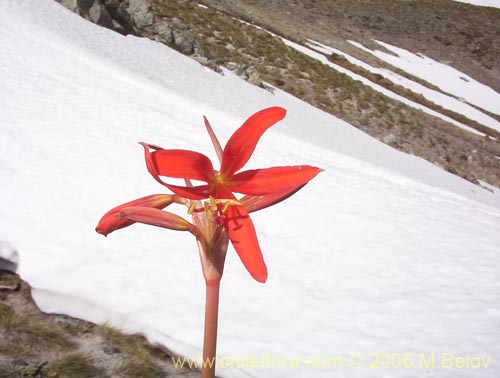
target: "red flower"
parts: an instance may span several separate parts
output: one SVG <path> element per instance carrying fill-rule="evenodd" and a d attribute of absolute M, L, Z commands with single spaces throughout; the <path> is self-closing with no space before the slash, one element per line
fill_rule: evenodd
<path fill-rule="evenodd" d="M 105 236 L 114 231 L 131 225 L 136 222 L 120 216 L 121 209 L 132 207 L 145 207 L 149 208 L 162 209 L 174 202 L 174 196 L 167 194 L 157 194 L 140 198 L 126 203 L 112 209 L 105 214 L 101 219 L 96 229 L 97 232 Z"/>
<path fill-rule="evenodd" d="M 264 169 L 250 170 L 237 173 L 249 159 L 254 150 L 259 139 L 266 130 L 284 117 L 286 113 L 285 109 L 277 107 L 271 107 L 260 111 L 250 117 L 231 137 L 222 152 L 220 170 L 216 171 L 208 157 L 198 152 L 186 150 L 166 150 L 156 146 L 142 143 L 145 151 L 147 168 L 154 178 L 178 195 L 195 200 L 212 197 L 230 199 L 233 192 L 251 195 L 266 195 L 290 191 L 298 188 L 306 183 L 322 170 L 309 166 L 276 167 Z M 208 184 L 195 187 L 183 187 L 169 184 L 163 181 L 160 176 L 197 180 L 206 182 Z"/>
<path fill-rule="evenodd" d="M 221 161 L 220 171 L 215 170 L 209 158 L 198 152 L 178 149 L 166 150 L 153 145 L 141 143 L 144 147 L 147 169 L 155 179 L 180 197 L 191 200 L 186 202 L 195 203 L 194 215 L 201 211 L 209 212 L 217 224 L 223 227 L 245 267 L 256 280 L 264 283 L 267 278 L 267 270 L 262 256 L 253 224 L 248 213 L 275 204 L 293 194 L 319 173 L 321 169 L 307 165 L 276 167 L 237 172 L 246 164 L 253 152 L 258 141 L 265 131 L 285 116 L 285 108 L 271 107 L 258 112 L 250 117 L 231 137 L 222 151 L 206 118 L 205 123 Z M 164 220 L 162 227 L 187 230 L 199 236 L 199 232 L 188 227 L 184 222 L 176 222 L 170 217 Z M 192 179 L 206 183 L 196 186 L 189 185 L 181 186 L 166 183 L 160 176 L 185 179 L 188 185 Z M 135 216 L 117 213 L 129 220 L 158 225 L 158 217 L 163 218 L 161 209 L 148 213 L 156 216 L 156 223 L 147 221 L 147 216 L 140 219 Z M 110 211 L 116 217 L 117 212 L 127 207 L 126 204 Z M 99 225 L 96 231 L 112 232 L 110 225 L 100 229 Z M 207 198 L 211 200 L 202 208 L 199 201 Z M 240 193 L 246 195 L 238 201 L 234 193 Z M 212 232 L 202 232 L 210 245 L 209 236 Z M 104 216 L 99 224 L 109 222 L 109 217 Z M 159 209 L 165 207 L 151 206 Z"/>

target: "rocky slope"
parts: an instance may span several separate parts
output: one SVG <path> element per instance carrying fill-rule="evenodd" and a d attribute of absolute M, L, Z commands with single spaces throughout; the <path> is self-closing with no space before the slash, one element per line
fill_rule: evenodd
<path fill-rule="evenodd" d="M 254 26 L 260 26 L 279 35 L 300 43 L 310 39 L 338 48 L 375 66 L 386 67 L 385 63 L 354 49 L 346 40 L 352 39 L 370 46 L 376 38 L 413 51 L 421 52 L 437 60 L 444 61 L 500 91 L 499 9 L 476 7 L 452 1 L 408 1 L 386 2 L 382 0 L 356 1 L 339 0 L 333 1 L 266 1 L 262 0 L 246 1 L 204 0 L 203 3 L 184 0 L 57 0 L 70 9 L 91 21 L 121 33 L 146 37 L 166 44 L 216 70 L 223 66 L 233 71 L 253 84 L 264 87 L 269 83 L 343 119 L 374 137 L 402 151 L 422 157 L 447 170 L 475 183 L 482 180 L 500 188 L 500 161 L 496 158 L 500 153 L 500 133 L 438 106 L 419 95 L 351 64 L 340 57 L 330 56 L 337 63 L 392 91 L 485 133 L 484 137 L 463 130 L 439 118 L 431 116 L 387 97 L 360 83 L 288 47 L 278 38 Z"/>
<path fill-rule="evenodd" d="M 36 306 L 31 298 L 29 285 L 13 273 L 0 270 L 0 378 L 101 378 L 105 377 L 126 378 L 199 377 L 199 371 L 176 367 L 173 362 L 169 351 L 150 345 L 141 335 L 125 335 L 108 325 L 97 325 L 64 315 L 44 314 Z"/>

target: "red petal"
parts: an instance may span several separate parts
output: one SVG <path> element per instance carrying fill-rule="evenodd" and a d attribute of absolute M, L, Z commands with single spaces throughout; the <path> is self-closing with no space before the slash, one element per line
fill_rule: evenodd
<path fill-rule="evenodd" d="M 269 207 L 278 203 L 288 198 L 294 194 L 304 186 L 304 185 L 291 191 L 288 191 L 270 194 L 255 196 L 248 195 L 241 198 L 239 201 L 245 208 L 249 213 L 257 211 Z"/>
<path fill-rule="evenodd" d="M 211 140 L 215 150 L 220 163 L 222 162 L 222 156 L 223 152 L 220 144 L 207 118 L 205 116 L 203 117 L 206 128 Z"/>
<path fill-rule="evenodd" d="M 157 165 L 158 159 L 154 159 L 153 155 L 158 153 L 172 150 L 165 150 L 158 147 L 141 142 L 140 144 L 143 146 L 145 154 L 145 159 L 147 168 L 151 175 L 160 183 L 165 186 L 178 195 L 191 199 L 197 200 L 207 198 L 209 197 L 208 189 L 208 185 L 204 185 L 193 187 L 185 187 L 169 184 L 163 181 L 159 176 L 161 174 Z M 184 173 L 189 172 L 189 176 L 197 176 L 199 179 L 201 173 L 199 169 L 204 163 L 207 168 L 206 161 L 203 163 L 203 157 L 207 159 L 210 166 L 212 166 L 209 160 L 204 155 L 191 151 L 185 151 L 190 152 L 196 155 L 195 162 L 191 163 L 191 167 L 185 169 Z M 160 168 L 164 169 L 163 172 L 168 171 L 167 165 L 161 157 Z M 171 167 L 171 172 L 178 174 L 183 168 L 175 168 Z M 186 157 L 188 154 L 181 153 L 178 156 Z M 156 150 L 152 153 L 150 152 L 150 148 Z M 176 163 L 180 163 L 182 159 L 178 159 Z M 173 177 L 179 177 L 184 178 L 183 176 L 170 176 Z M 173 150 L 174 151 L 184 151 L 186 150 Z M 166 153 L 162 155 L 166 158 Z M 203 156 L 201 159 L 199 155 Z"/>
<path fill-rule="evenodd" d="M 213 172 L 214 170 L 211 162 L 207 156 L 197 152 L 188 150 L 173 149 L 169 150 L 159 150 L 152 153 L 152 160 L 159 175 L 164 176 L 178 178 L 193 179 L 208 182 L 213 176 Z"/>
<path fill-rule="evenodd" d="M 285 109 L 278 107 L 272 107 L 259 111 L 246 120 L 244 124 L 231 136 L 224 149 L 221 166 L 221 172 L 224 176 L 228 177 L 232 175 L 237 171 L 242 168 L 249 159 L 255 148 L 257 143 L 264 132 L 270 127 L 285 117 L 286 113 Z"/>
<path fill-rule="evenodd" d="M 266 194 L 281 193 L 294 190 L 299 188 L 316 176 L 322 169 L 310 166 L 305 165 L 301 166 L 274 167 L 265 169 L 250 170 L 239 173 L 233 176 L 227 186 L 231 191 L 251 195 L 261 195 Z"/>
<path fill-rule="evenodd" d="M 189 231 L 197 237 L 202 238 L 201 232 L 197 227 L 185 219 L 175 214 L 157 209 L 153 208 L 135 206 L 137 207 L 131 207 L 123 208 L 118 215 L 131 221 L 155 226 L 180 231 Z"/>
<path fill-rule="evenodd" d="M 256 280 L 263 283 L 267 280 L 267 270 L 258 242 L 254 226 L 249 215 L 243 206 L 230 206 L 226 212 L 226 219 L 224 223 L 224 227 L 235 249 L 243 264 L 252 277 Z"/>
<path fill-rule="evenodd" d="M 134 206 L 140 206 L 158 209 L 162 209 L 171 204 L 174 200 L 174 195 L 159 194 L 139 198 L 116 207 L 107 212 L 100 220 L 96 228 L 97 232 L 106 236 L 110 233 L 114 231 L 131 225 L 136 222 L 117 216 L 123 208 Z"/>
<path fill-rule="evenodd" d="M 185 187 L 168 184 L 162 181 L 160 182 L 168 188 L 173 192 L 178 195 L 189 199 L 198 200 L 204 199 L 209 197 L 208 185 L 204 185 L 193 187 Z"/>

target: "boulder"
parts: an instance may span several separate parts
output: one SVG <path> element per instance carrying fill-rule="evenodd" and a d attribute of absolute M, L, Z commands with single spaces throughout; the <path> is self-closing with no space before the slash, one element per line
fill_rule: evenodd
<path fill-rule="evenodd" d="M 154 22 L 154 16 L 149 1 L 145 0 L 128 0 L 128 12 L 131 18 L 134 22 L 137 27 L 141 29 L 152 26 Z"/>

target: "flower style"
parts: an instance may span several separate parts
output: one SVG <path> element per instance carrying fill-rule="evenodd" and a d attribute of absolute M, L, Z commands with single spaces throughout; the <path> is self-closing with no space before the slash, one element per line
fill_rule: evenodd
<path fill-rule="evenodd" d="M 212 278 L 210 268 L 215 268 L 215 278 L 221 278 L 228 238 L 248 271 L 258 282 L 265 282 L 267 278 L 267 271 L 258 242 L 254 226 L 249 216 L 249 212 L 256 211 L 277 203 L 293 194 L 319 173 L 321 169 L 306 165 L 277 167 L 240 171 L 250 158 L 260 138 L 266 130 L 285 117 L 286 110 L 279 107 L 272 107 L 260 111 L 251 116 L 230 138 L 222 151 L 209 122 L 205 119 L 205 124 L 220 160 L 220 169 L 216 171 L 208 157 L 195 151 L 175 149 L 165 149 L 149 144 L 141 143 L 144 149 L 147 169 L 157 181 L 172 191 L 173 195 L 155 195 L 146 197 L 121 205 L 105 214 L 97 226 L 96 231 L 105 235 L 117 229 L 139 222 L 177 230 L 188 231 L 195 235 L 203 251 L 201 255 L 204 273 L 207 281 Z M 177 215 L 161 210 L 174 202 L 187 206 L 193 217 L 193 224 Z M 185 180 L 186 186 L 173 185 L 163 180 L 161 177 L 180 178 Z M 223 250 L 222 257 L 213 255 L 216 249 Z M 191 180 L 202 181 L 202 185 L 193 186 Z M 244 194 L 239 200 L 234 193 Z"/>

